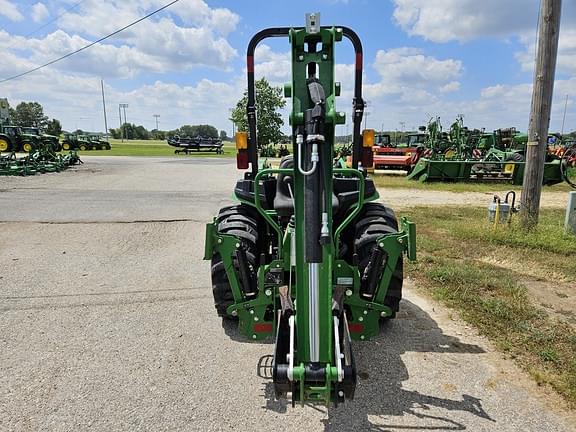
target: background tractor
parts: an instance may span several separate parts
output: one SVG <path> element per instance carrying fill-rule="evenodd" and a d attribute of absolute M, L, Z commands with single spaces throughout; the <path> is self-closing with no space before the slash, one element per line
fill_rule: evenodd
<path fill-rule="evenodd" d="M 50 135 L 42 133 L 39 128 L 35 127 L 21 127 L 21 129 L 24 134 L 36 136 L 37 140 L 48 145 L 54 152 L 58 152 L 62 150 L 61 145 L 57 136 Z"/>
<path fill-rule="evenodd" d="M 233 191 L 239 203 L 221 209 L 206 229 L 205 259 L 210 260 L 213 293 L 216 311 L 223 319 L 236 320 L 241 334 L 253 341 L 275 336 L 275 350 L 270 371 L 277 397 L 290 397 L 293 402 L 340 403 L 353 398 L 356 384 L 356 369 L 351 340 L 366 341 L 379 334 L 381 320 L 396 317 L 402 295 L 404 252 L 411 259 L 415 259 L 415 226 L 405 218 L 398 221 L 393 211 L 376 200 L 380 197 L 365 169 L 373 166 L 374 130 L 360 131 L 365 103 L 362 97 L 362 45 L 356 33 L 347 27 L 320 27 L 319 14 L 308 14 L 305 28 L 271 28 L 260 31 L 250 41 L 247 52 L 248 101 L 247 105 L 248 131 L 236 135 L 237 167 L 245 172 Z M 290 116 L 294 154 L 283 158 L 278 168 L 260 167 L 258 163 L 254 69 L 254 54 L 257 44 L 269 37 L 288 37 L 291 45 L 292 81 L 285 85 L 285 95 L 293 100 Z M 334 168 L 336 125 L 345 123 L 345 113 L 335 107 L 341 86 L 334 78 L 336 44 L 346 37 L 353 45 L 356 60 L 354 85 L 352 168 Z"/>
<path fill-rule="evenodd" d="M 0 152 L 24 152 L 29 153 L 40 146 L 40 137 L 34 134 L 30 134 L 24 133 L 21 127 L 9 125 L 0 125 Z"/>

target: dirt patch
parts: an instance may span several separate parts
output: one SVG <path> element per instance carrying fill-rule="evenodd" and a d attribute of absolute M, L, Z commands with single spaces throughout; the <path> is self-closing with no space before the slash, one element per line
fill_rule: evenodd
<path fill-rule="evenodd" d="M 414 189 L 386 188 L 378 188 L 381 201 L 395 209 L 408 208 L 418 206 L 453 206 L 464 205 L 478 207 L 487 207 L 491 201 L 494 193 L 490 192 L 463 192 L 433 191 Z M 567 204 L 567 200 L 568 194 L 564 192 L 548 192 L 544 191 L 541 200 L 541 206 L 545 208 L 565 208 Z M 502 192 L 497 192 L 500 196 Z"/>
<path fill-rule="evenodd" d="M 563 321 L 576 325 L 576 295 L 574 291 L 574 282 L 568 281 L 564 275 L 542 268 L 535 262 L 527 261 L 521 262 L 511 259 L 503 259 L 495 255 L 489 255 L 478 260 L 478 261 L 511 270 L 511 271 L 520 275 L 518 282 L 525 286 L 529 293 L 531 298 L 541 305 L 548 312 Z"/>

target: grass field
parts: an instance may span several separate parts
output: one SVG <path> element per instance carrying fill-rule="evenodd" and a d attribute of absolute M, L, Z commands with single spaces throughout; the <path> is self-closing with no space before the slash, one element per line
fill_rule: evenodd
<path fill-rule="evenodd" d="M 218 155 L 214 152 L 194 152 L 188 155 L 183 154 L 177 155 L 174 152 L 176 148 L 169 146 L 166 141 L 148 140 L 128 140 L 123 142 L 120 140 L 110 139 L 112 150 L 95 150 L 79 152 L 82 155 L 115 156 L 163 156 L 186 157 L 233 157 L 235 154 L 235 147 L 233 142 L 224 142 L 224 154 Z"/>
<path fill-rule="evenodd" d="M 515 360 L 541 384 L 550 385 L 576 407 L 576 313 L 564 299 L 572 295 L 570 289 L 560 293 L 560 287 L 576 286 L 576 267 L 573 262 L 576 251 L 576 236 L 563 233 L 563 210 L 542 210 L 540 224 L 533 232 L 525 233 L 514 223 L 509 227 L 500 226 L 496 231 L 487 221 L 486 210 L 470 208 L 415 208 L 407 212 L 418 225 L 418 263 L 408 265 L 408 274 L 418 281 L 418 285 L 429 292 L 437 299 L 456 309 L 463 318 L 478 328 L 481 333 L 492 339 L 501 350 Z M 560 319 L 546 302 L 563 304 L 558 312 L 566 319 Z M 539 287 L 538 300 L 528 288 L 533 282 Z"/>

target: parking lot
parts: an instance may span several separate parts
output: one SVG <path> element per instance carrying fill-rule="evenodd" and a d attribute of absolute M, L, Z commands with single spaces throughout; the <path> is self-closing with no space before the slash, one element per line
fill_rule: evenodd
<path fill-rule="evenodd" d="M 563 409 L 558 397 L 538 388 L 528 377 L 492 349 L 487 341 L 436 303 L 422 295 L 409 279 L 399 319 L 387 324 L 378 340 L 354 345 L 360 377 L 355 400 L 335 409 L 310 406 L 292 408 L 286 401 L 274 401 L 271 382 L 257 376 L 256 365 L 261 357 L 273 353 L 273 344 L 243 341 L 231 325 L 223 325 L 213 309 L 208 262 L 203 261 L 204 225 L 220 207 L 232 201 L 232 190 L 238 174 L 231 159 L 173 158 L 85 157 L 85 164 L 62 173 L 25 178 L 0 178 L 0 430 L 12 431 L 223 430 L 372 430 L 571 431 L 576 423 Z M 394 206 L 406 206 L 400 189 L 380 195 Z M 459 200 L 449 194 L 440 199 L 421 192 L 420 204 L 433 200 Z M 461 195 L 461 200 L 478 199 Z"/>

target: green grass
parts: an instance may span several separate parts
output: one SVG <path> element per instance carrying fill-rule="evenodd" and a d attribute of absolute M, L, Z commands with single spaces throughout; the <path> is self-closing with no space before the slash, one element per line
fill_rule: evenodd
<path fill-rule="evenodd" d="M 505 182 L 483 182 L 479 183 L 475 182 L 430 182 L 424 183 L 414 180 L 408 180 L 405 175 L 392 173 L 378 170 L 372 177 L 377 187 L 392 188 L 400 188 L 437 191 L 464 192 L 487 192 L 506 191 L 510 190 L 521 191 L 522 187 Z M 544 186 L 544 191 L 568 191 L 572 190 L 566 182 L 551 186 Z"/>
<path fill-rule="evenodd" d="M 132 140 L 124 141 L 112 139 L 110 141 L 112 148 L 111 150 L 94 150 L 79 152 L 82 155 L 113 156 L 154 156 L 191 157 L 233 157 L 236 153 L 234 143 L 228 142 L 224 142 L 224 154 L 218 155 L 214 152 L 193 152 L 188 155 L 183 154 L 177 155 L 173 152 L 176 148 L 168 145 L 166 141 L 150 140 Z"/>
<path fill-rule="evenodd" d="M 543 210 L 538 228 L 526 234 L 515 224 L 509 228 L 501 227 L 496 231 L 487 223 L 485 210 L 469 208 L 416 208 L 410 210 L 410 216 L 418 225 L 419 262 L 408 265 L 408 274 L 421 283 L 417 284 L 429 290 L 434 297 L 459 311 L 464 319 L 476 326 L 481 333 L 491 338 L 502 351 L 508 354 L 530 373 L 538 383 L 550 385 L 576 408 L 576 328 L 551 316 L 531 299 L 526 287 L 519 282 L 541 271 L 541 280 L 550 280 L 550 295 L 554 295 L 553 273 L 572 281 L 576 281 L 576 271 L 573 258 L 576 251 L 576 236 L 564 234 L 562 228 L 563 212 L 554 210 Z M 485 257 L 492 257 L 494 262 L 486 262 Z M 505 261 L 513 270 L 503 265 Z"/>

